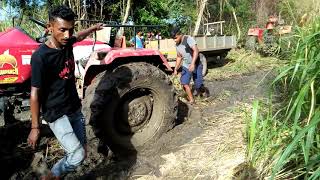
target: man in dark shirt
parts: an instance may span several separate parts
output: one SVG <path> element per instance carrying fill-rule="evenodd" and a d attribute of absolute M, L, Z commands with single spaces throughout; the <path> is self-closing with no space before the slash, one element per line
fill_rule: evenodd
<path fill-rule="evenodd" d="M 73 170 L 82 163 L 86 155 L 86 145 L 85 122 L 81 109 L 81 102 L 77 93 L 74 73 L 75 67 L 74 58 L 72 50 L 72 46 L 75 42 L 83 40 L 87 36 L 94 31 L 102 29 L 102 24 L 98 24 L 80 32 L 74 36 L 73 35 L 75 20 L 75 14 L 71 9 L 65 6 L 59 6 L 49 13 L 49 17 L 48 30 L 51 35 L 45 43 L 41 45 L 37 51 L 32 55 L 31 64 L 32 68 L 31 89 L 31 94 L 30 101 L 31 105 L 32 121 L 31 130 L 28 139 L 28 143 L 35 148 L 40 132 L 40 128 L 41 122 L 39 117 L 40 107 L 42 108 L 42 113 L 44 118 L 48 123 L 59 142 L 66 152 L 66 156 L 55 164 L 48 175 L 43 179 L 54 179 L 69 171 Z"/>

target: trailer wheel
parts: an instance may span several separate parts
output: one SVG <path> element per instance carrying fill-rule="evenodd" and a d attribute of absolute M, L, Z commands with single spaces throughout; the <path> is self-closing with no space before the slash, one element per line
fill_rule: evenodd
<path fill-rule="evenodd" d="M 204 78 L 207 74 L 208 72 L 207 64 L 207 60 L 205 56 L 201 53 L 199 53 L 200 61 L 203 66 L 202 74 Z"/>
<path fill-rule="evenodd" d="M 94 83 L 89 86 L 86 91 L 86 97 L 84 101 L 84 113 L 87 118 L 90 118 L 90 122 L 97 136 L 102 138 L 113 151 L 118 153 L 124 150 L 140 150 L 144 145 L 154 141 L 164 133 L 173 128 L 177 112 L 177 97 L 173 86 L 166 74 L 156 67 L 150 64 L 139 62 L 140 63 L 131 63 L 120 66 L 111 72 L 105 71 L 97 76 Z M 90 108 L 90 113 L 87 112 Z"/>
<path fill-rule="evenodd" d="M 224 52 L 222 53 L 218 56 L 217 57 L 217 62 L 218 66 L 222 67 L 223 66 L 224 66 L 226 62 L 226 58 L 228 54 L 228 52 Z"/>

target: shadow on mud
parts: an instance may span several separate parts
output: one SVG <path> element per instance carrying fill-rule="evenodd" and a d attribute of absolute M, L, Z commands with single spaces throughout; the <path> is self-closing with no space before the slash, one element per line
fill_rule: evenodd
<path fill-rule="evenodd" d="M 135 122 L 131 114 L 135 114 L 134 107 L 135 103 L 145 102 L 145 96 L 144 92 L 135 91 L 134 93 L 129 94 L 131 88 L 130 84 L 133 79 L 132 71 L 124 65 L 111 73 L 110 72 L 106 72 L 96 80 L 98 85 L 89 87 L 86 92 L 88 92 L 88 96 L 93 95 L 91 102 L 84 101 L 84 106 L 90 107 L 90 116 L 86 118 L 89 120 L 89 126 L 86 127 L 93 129 L 89 130 L 88 139 L 88 143 L 91 153 L 89 153 L 88 158 L 90 159 L 89 168 L 82 168 L 82 172 L 75 172 L 65 177 L 65 179 L 83 179 L 83 180 L 100 178 L 105 179 L 122 179 L 128 177 L 132 167 L 136 164 L 137 156 L 137 151 L 131 141 L 136 131 L 135 126 Z"/>
<path fill-rule="evenodd" d="M 134 166 L 135 166 L 137 157 L 135 156 L 137 155 L 131 155 L 133 156 L 123 157 L 120 159 L 116 159 L 110 160 L 106 159 L 95 167 L 95 168 L 81 176 L 74 176 L 66 178 L 64 179 L 84 180 L 108 179 L 128 179 L 130 176 L 131 171 Z"/>
<path fill-rule="evenodd" d="M 8 179 L 14 175 L 16 178 L 13 179 L 24 179 L 25 174 L 19 175 L 18 171 L 23 171 L 29 168 L 34 156 L 34 153 L 41 150 L 46 148 L 40 144 L 39 145 L 36 150 L 32 150 L 27 143 L 27 138 L 30 131 L 30 121 L 16 121 L 6 126 L 0 127 L 0 155 L 1 153 L 0 159 L 0 163 L 2 168 L 0 168 L 1 179 Z M 52 133 L 45 127 L 41 129 L 41 137 L 51 137 Z"/>
<path fill-rule="evenodd" d="M 233 172 L 233 176 L 232 180 L 241 180 L 250 179 L 254 180 L 255 179 L 259 179 L 259 177 L 257 173 L 257 170 L 253 167 L 249 165 L 249 164 L 245 162 L 240 164 L 235 168 Z"/>
<path fill-rule="evenodd" d="M 25 123 L 21 122 L 20 123 L 16 123 L 13 125 L 5 126 L 0 128 L 0 155 L 1 153 L 0 162 L 2 168 L 0 168 L 1 177 L 5 179 L 7 179 L 18 170 L 21 169 L 27 168 L 32 160 L 33 152 L 29 151 L 25 151 L 24 149 L 20 147 L 20 145 L 26 142 L 27 138 L 30 128 L 27 127 L 29 123 L 23 122 Z"/>
<path fill-rule="evenodd" d="M 85 172 L 84 175 L 76 176 L 78 175 L 73 175 L 72 174 L 71 179 L 87 180 L 104 179 L 126 179 L 130 178 L 133 169 L 135 169 L 137 165 L 137 157 L 138 153 L 137 150 L 133 150 L 125 152 L 121 152 L 117 154 L 117 150 L 114 150 L 115 155 L 111 157 L 109 156 L 104 159 L 93 169 L 88 172 Z M 183 123 L 189 115 L 189 110 L 190 110 L 187 104 L 179 100 L 178 103 L 178 111 L 177 118 L 175 122 L 176 127 L 177 126 Z M 104 153 L 100 151 L 99 151 L 99 153 Z M 70 176 L 68 176 L 69 180 Z M 104 154 L 107 155 L 109 154 Z"/>
<path fill-rule="evenodd" d="M 183 123 L 189 115 L 189 109 L 188 105 L 184 102 L 183 103 L 180 99 L 178 102 L 178 110 L 176 122 L 176 125 L 179 125 Z"/>
<path fill-rule="evenodd" d="M 226 65 L 235 61 L 235 60 L 227 58 L 222 58 L 224 59 L 216 60 L 216 59 L 212 61 L 208 61 L 207 68 L 210 69 L 222 67 Z"/>

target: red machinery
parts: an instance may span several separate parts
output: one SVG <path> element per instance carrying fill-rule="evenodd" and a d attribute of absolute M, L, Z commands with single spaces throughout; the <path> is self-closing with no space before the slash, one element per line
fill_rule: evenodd
<path fill-rule="evenodd" d="M 83 111 L 87 120 L 91 122 L 92 126 L 96 132 L 104 132 L 97 137 L 104 139 L 102 136 L 108 136 L 108 145 L 113 149 L 127 149 L 138 148 L 149 142 L 154 140 L 162 134 L 173 127 L 177 111 L 177 97 L 173 86 L 168 76 L 172 71 L 166 59 L 158 50 L 146 49 L 124 48 L 113 48 L 107 47 L 93 52 L 86 57 L 76 62 L 79 72 L 78 81 L 79 93 L 83 98 Z M 4 125 L 8 125 L 11 120 L 30 120 L 29 104 L 31 71 L 30 62 L 32 53 L 37 49 L 40 43 L 35 40 L 20 28 L 16 27 L 0 33 L 0 128 Z M 87 45 L 92 45 L 93 40 L 86 40 L 74 45 L 77 47 Z M 134 28 L 147 26 L 133 26 L 123 25 L 117 26 L 109 26 L 113 28 L 127 27 Z M 84 50 L 80 48 L 79 53 Z"/>
<path fill-rule="evenodd" d="M 264 35 L 269 33 L 269 35 L 275 34 L 284 35 L 282 34 L 287 34 L 291 32 L 291 26 L 285 26 L 279 25 L 279 19 L 275 16 L 270 16 L 264 28 L 258 28 L 260 27 L 253 28 L 249 28 L 247 35 L 248 35 L 247 39 L 246 46 L 248 49 L 255 50 L 256 48 L 256 43 L 260 44 L 260 45 L 264 43 L 265 42 L 265 38 Z M 278 31 L 275 33 L 273 32 L 276 27 L 279 27 Z M 283 24 L 283 22 L 280 23 Z"/>

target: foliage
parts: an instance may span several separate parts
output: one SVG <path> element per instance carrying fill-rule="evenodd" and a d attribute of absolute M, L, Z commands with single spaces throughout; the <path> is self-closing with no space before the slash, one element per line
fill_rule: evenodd
<path fill-rule="evenodd" d="M 46 5 L 39 0 L 33 0 L 25 1 L 21 3 L 17 0 L 13 0 L 11 1 L 3 1 L 2 4 L 3 10 L 5 14 L 5 18 L 3 20 L 0 24 L 0 31 L 3 31 L 10 27 L 15 26 L 19 26 L 24 30 L 30 35 L 35 38 L 40 36 L 43 31 L 43 28 L 30 21 L 28 17 L 33 17 L 42 21 L 45 22 L 44 16 L 45 18 L 47 15 L 47 10 Z M 5 7 L 10 7 L 10 9 L 8 8 L 6 9 Z M 19 15 L 19 14 L 24 14 L 20 16 Z M 20 10 L 20 12 L 17 11 Z"/>
<path fill-rule="evenodd" d="M 279 66 L 279 64 L 283 63 L 276 58 L 270 57 L 263 57 L 261 56 L 257 53 L 241 49 L 239 50 L 233 50 L 229 52 L 227 57 L 226 58 L 224 63 L 226 63 L 223 67 L 219 68 L 211 68 L 209 67 L 207 76 L 204 78 L 207 80 L 218 80 L 232 78 L 235 76 L 241 76 L 239 75 L 249 74 L 256 71 L 260 69 L 269 70 Z M 208 61 L 212 61 L 214 59 L 208 59 Z M 213 64 L 208 64 L 211 65 Z"/>
<path fill-rule="evenodd" d="M 287 179 L 291 178 L 318 179 L 320 176 L 319 164 L 320 166 L 320 151 L 319 147 L 320 143 L 319 131 L 320 117 L 320 107 L 318 102 L 320 98 L 319 82 L 320 74 L 319 65 L 320 67 L 320 48 L 319 44 L 320 34 L 320 18 L 314 18 L 309 25 L 298 29 L 295 41 L 297 42 L 295 52 L 290 61 L 287 65 L 280 69 L 280 73 L 276 78 L 274 82 L 275 86 L 282 91 L 282 96 L 276 98 L 278 103 L 274 100 L 275 96 L 273 93 L 266 105 L 262 106 L 258 120 L 255 120 L 256 124 L 256 128 L 254 136 L 250 134 L 249 139 L 255 138 L 255 145 L 249 157 L 255 157 L 255 159 L 250 159 L 251 163 L 256 167 L 260 167 L 260 171 L 262 178 L 270 175 L 271 179 L 278 178 Z"/>
<path fill-rule="evenodd" d="M 256 24 L 256 18 L 252 7 L 254 2 L 254 0 L 229 0 L 230 4 L 235 10 L 238 20 L 239 25 L 241 30 L 241 35 L 238 41 L 240 44 L 240 46 L 245 43 L 245 42 L 247 35 L 248 28 Z M 227 21 L 227 25 L 225 28 L 225 33 L 230 35 L 231 34 L 236 34 L 235 22 L 232 16 L 232 13 L 230 8 L 226 7 L 227 8 L 221 8 L 224 10 L 223 15 L 223 20 Z"/>
<path fill-rule="evenodd" d="M 284 1 L 279 1 L 279 3 L 277 5 L 278 12 L 281 14 L 282 18 L 286 20 L 285 24 L 298 24 L 302 17 L 306 14 L 312 15 L 313 14 L 310 13 L 315 12 L 316 8 L 319 12 L 320 5 L 319 1 L 313 0 L 304 0 L 303 3 L 299 0 L 282 0 Z"/>
<path fill-rule="evenodd" d="M 129 19 L 135 22 L 135 24 L 155 24 L 164 25 L 168 27 L 173 25 L 181 27 L 186 34 L 190 34 L 194 28 L 194 24 L 198 15 L 198 7 L 200 1 L 186 0 L 141 0 L 138 2 L 132 1 Z M 78 14 L 78 18 L 105 20 L 106 21 L 115 21 L 119 23 L 123 17 L 126 4 L 126 0 L 73 0 L 29 0 L 25 1 L 17 0 L 4 0 L 5 3 L 18 10 L 20 18 L 20 23 L 24 16 L 35 15 L 31 13 L 41 9 L 48 10 L 53 6 L 64 3 L 71 6 Z M 226 21 L 225 34 L 237 34 L 236 23 L 232 14 L 234 10 L 238 19 L 239 26 L 241 30 L 241 36 L 238 40 L 241 46 L 245 41 L 248 28 L 256 24 L 255 4 L 257 0 L 208 0 L 207 8 L 202 22 L 212 22 L 222 20 Z M 161 33 L 167 35 L 170 28 L 164 28 Z M 46 21 L 48 15 L 44 14 L 42 19 Z M 88 23 L 81 23 L 82 26 L 88 26 Z"/>
<path fill-rule="evenodd" d="M 195 3 L 191 0 L 169 0 L 167 5 L 168 7 L 169 16 L 167 20 L 168 23 L 173 24 L 177 26 L 180 26 L 185 33 L 190 34 L 190 27 L 192 27 L 193 26 L 195 21 L 196 21 L 197 15 L 197 8 Z"/>

